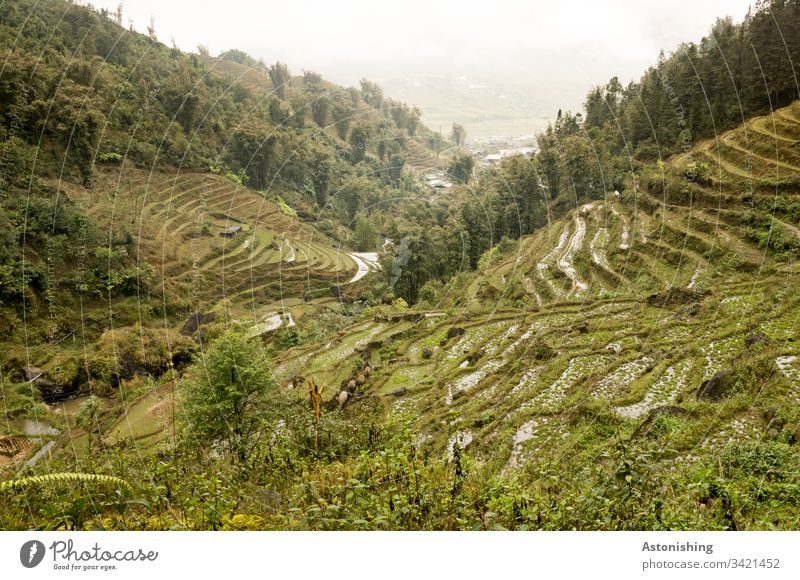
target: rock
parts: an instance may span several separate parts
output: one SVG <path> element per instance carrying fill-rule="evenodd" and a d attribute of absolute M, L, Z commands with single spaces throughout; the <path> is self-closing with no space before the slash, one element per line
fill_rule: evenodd
<path fill-rule="evenodd" d="M 366 344 L 366 351 L 369 352 L 380 349 L 383 345 L 383 341 L 379 340 L 374 340 L 376 341 L 371 341 Z"/>
<path fill-rule="evenodd" d="M 422 350 L 422 358 L 425 359 L 430 359 L 432 356 L 432 350 L 427 347 Z"/>
<path fill-rule="evenodd" d="M 45 371 L 38 367 L 31 366 L 23 367 L 22 372 L 25 380 L 29 382 L 35 381 L 41 377 L 45 376 Z"/>
<path fill-rule="evenodd" d="M 75 393 L 77 389 L 74 385 L 64 385 L 49 377 L 48 373 L 39 367 L 27 366 L 22 369 L 25 380 L 36 386 L 40 393 L 44 402 L 49 403 L 57 402 L 67 398 Z"/>
<path fill-rule="evenodd" d="M 349 393 L 346 391 L 342 391 L 338 394 L 337 399 L 338 404 L 340 411 L 345 406 L 348 401 L 349 397 Z"/>
<path fill-rule="evenodd" d="M 718 401 L 728 395 L 736 383 L 735 376 L 732 370 L 725 369 L 718 372 L 710 379 L 703 382 L 697 391 L 696 396 L 698 400 Z"/>
<path fill-rule="evenodd" d="M 758 332 L 753 334 L 746 336 L 744 341 L 746 347 L 751 348 L 756 345 L 761 344 L 766 344 L 768 341 L 768 337 L 762 332 Z"/>
<path fill-rule="evenodd" d="M 465 329 L 461 327 L 450 327 L 447 332 L 446 337 L 447 340 L 463 335 L 465 333 Z"/>
<path fill-rule="evenodd" d="M 407 394 L 407 388 L 403 387 L 400 388 L 395 390 L 391 392 L 391 395 L 395 397 L 401 397 Z"/>
<path fill-rule="evenodd" d="M 467 358 L 469 365 L 474 366 L 477 362 L 484 354 L 483 348 L 479 350 L 469 354 Z"/>
<path fill-rule="evenodd" d="M 585 334 L 589 332 L 589 326 L 587 321 L 582 321 L 572 327 L 572 330 L 577 332 L 581 334 Z"/>
<path fill-rule="evenodd" d="M 693 303 L 700 300 L 709 293 L 707 290 L 693 289 L 692 290 L 681 288 L 671 288 L 662 292 L 649 296 L 646 301 L 649 306 L 660 308 L 667 308 L 673 306 Z"/>

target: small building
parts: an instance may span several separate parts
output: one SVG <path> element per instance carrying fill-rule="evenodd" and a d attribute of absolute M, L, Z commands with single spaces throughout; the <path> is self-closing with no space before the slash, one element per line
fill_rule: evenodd
<path fill-rule="evenodd" d="M 222 237 L 229 238 L 235 237 L 237 235 L 242 231 L 242 226 L 238 225 L 239 226 L 231 226 L 224 228 L 220 234 Z"/>

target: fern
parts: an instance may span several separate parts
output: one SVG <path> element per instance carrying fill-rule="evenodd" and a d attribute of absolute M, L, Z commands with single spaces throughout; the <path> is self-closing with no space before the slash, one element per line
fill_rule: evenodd
<path fill-rule="evenodd" d="M 58 483 L 68 481 L 77 481 L 97 483 L 104 483 L 114 485 L 130 490 L 131 488 L 127 481 L 121 478 L 107 475 L 86 473 L 64 472 L 66 473 L 55 473 L 28 477 L 0 482 L 0 492 L 3 492 L 29 486 L 37 486 L 52 483 Z"/>

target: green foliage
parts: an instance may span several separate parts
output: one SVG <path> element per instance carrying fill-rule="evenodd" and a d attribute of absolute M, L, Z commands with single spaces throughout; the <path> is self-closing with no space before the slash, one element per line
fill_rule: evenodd
<path fill-rule="evenodd" d="M 363 252 L 374 250 L 378 240 L 378 235 L 375 229 L 370 222 L 369 217 L 361 213 L 356 215 L 356 221 L 354 231 L 354 241 L 356 249 Z"/>
<path fill-rule="evenodd" d="M 123 158 L 121 154 L 117 152 L 109 152 L 105 153 L 102 153 L 97 156 L 97 160 L 99 163 L 114 164 L 120 164 Z"/>
<path fill-rule="evenodd" d="M 272 80 L 273 89 L 278 98 L 282 100 L 286 97 L 286 88 L 291 79 L 291 75 L 287 65 L 279 61 L 269 67 L 268 72 L 271 82 Z"/>
<path fill-rule="evenodd" d="M 170 329 L 137 325 L 109 330 L 103 333 L 97 342 L 96 352 L 87 357 L 86 364 L 90 377 L 106 385 L 117 385 L 123 380 L 131 379 L 136 375 L 150 374 L 156 376 L 163 374 L 174 364 L 184 362 L 190 358 L 195 346 L 192 340 Z"/>
<path fill-rule="evenodd" d="M 122 478 L 100 474 L 88 473 L 48 473 L 48 474 L 26 477 L 18 479 L 8 480 L 0 482 L 0 492 L 7 492 L 21 488 L 34 487 L 38 487 L 60 483 L 69 482 L 85 482 L 103 484 L 130 489 L 130 485 Z"/>
<path fill-rule="evenodd" d="M 466 143 L 466 137 L 467 133 L 465 128 L 461 125 L 457 123 L 453 123 L 451 131 L 451 140 L 455 145 L 459 147 L 463 147 Z"/>
<path fill-rule="evenodd" d="M 465 184 L 470 181 L 474 168 L 474 158 L 469 153 L 458 153 L 450 162 L 447 169 L 447 174 L 456 182 Z"/>
<path fill-rule="evenodd" d="M 698 160 L 691 160 L 684 168 L 683 174 L 686 179 L 691 182 L 696 182 L 704 184 L 708 184 L 710 181 L 710 170 L 708 166 L 705 162 Z"/>
<path fill-rule="evenodd" d="M 249 340 L 244 332 L 233 328 L 224 333 L 193 369 L 192 376 L 182 388 L 185 398 L 183 409 L 185 425 L 185 437 L 195 445 L 212 445 L 220 442 L 240 464 L 252 461 L 251 453 L 258 439 L 269 426 L 274 427 L 280 417 L 282 395 L 272 378 L 270 367 L 265 353 L 258 343 Z"/>
<path fill-rule="evenodd" d="M 283 198 L 279 195 L 273 196 L 273 201 L 280 209 L 283 214 L 290 217 L 297 217 L 297 214 L 293 208 L 287 204 Z"/>

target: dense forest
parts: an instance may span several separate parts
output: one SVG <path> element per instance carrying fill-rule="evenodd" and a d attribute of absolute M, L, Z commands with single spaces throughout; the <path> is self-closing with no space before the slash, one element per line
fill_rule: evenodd
<path fill-rule="evenodd" d="M 79 284 L 91 295 L 131 295 L 153 280 L 150 265 L 134 259 L 132 228 L 124 226 L 105 238 L 75 202 L 59 192 L 58 181 L 77 181 L 91 192 L 98 168 L 119 171 L 118 189 L 126 188 L 125 171 L 132 168 L 174 173 L 197 171 L 223 175 L 240 185 L 284 198 L 303 218 L 314 219 L 318 230 L 365 250 L 375 250 L 379 231 L 384 233 L 408 211 L 414 223 L 435 225 L 433 212 L 403 201 L 417 196 L 422 187 L 404 169 L 410 140 L 417 142 L 417 149 L 445 148 L 445 141 L 421 125 L 419 110 L 385 97 L 379 86 L 364 79 L 359 88 L 336 87 L 311 70 L 294 77 L 286 64 L 264 65 L 233 49 L 220 58 L 249 64 L 273 88 L 266 94 L 216 70 L 206 53 L 188 54 L 160 43 L 151 29 L 149 37 L 123 28 L 122 15 L 59 2 L 40 3 L 24 1 L 5 6 L 0 28 L 0 43 L 7 48 L 0 80 L 0 153 L 3 171 L 0 216 L 4 239 L 0 268 L 0 297 L 6 304 L 19 304 L 25 291 L 60 291 L 43 260 L 47 253 L 52 262 L 68 262 L 82 251 L 87 275 Z M 62 279 L 61 286 L 71 289 L 73 280 Z"/>

